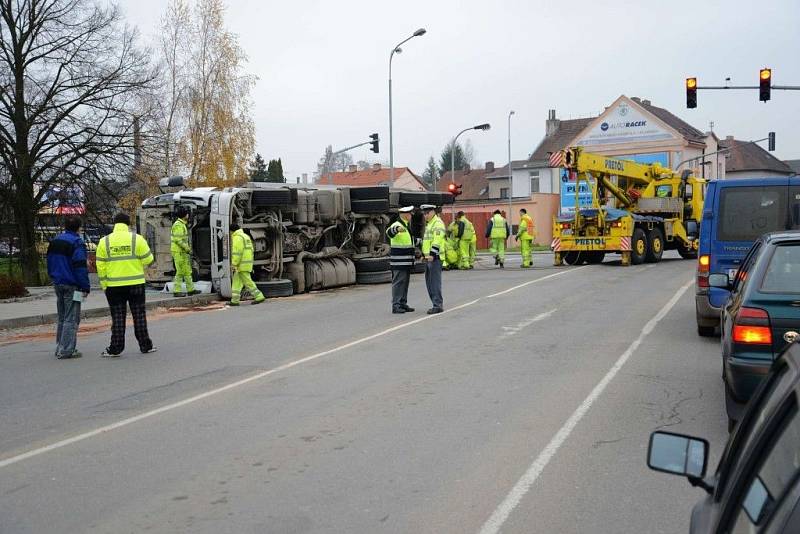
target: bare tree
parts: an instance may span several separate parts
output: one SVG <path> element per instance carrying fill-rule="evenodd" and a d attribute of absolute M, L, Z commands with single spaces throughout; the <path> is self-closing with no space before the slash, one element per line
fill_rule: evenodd
<path fill-rule="evenodd" d="M 39 284 L 39 256 L 35 246 L 35 220 L 44 195 L 56 184 L 68 186 L 79 182 L 91 172 L 124 173 L 133 167 L 135 153 L 132 117 L 137 114 L 138 94 L 148 88 L 154 77 L 148 66 L 148 56 L 137 47 L 137 32 L 122 25 L 120 11 L 114 6 L 102 7 L 89 0 L 0 0 L 0 159 L 11 177 L 1 192 L 10 202 L 21 245 L 21 256 L 26 284 Z"/>
<path fill-rule="evenodd" d="M 185 0 L 171 0 L 161 20 L 160 45 L 164 91 L 155 101 L 157 106 L 157 120 L 162 129 L 159 133 L 161 138 L 163 165 L 163 176 L 171 176 L 180 165 L 176 163 L 175 148 L 185 131 L 185 110 L 187 101 L 188 81 L 186 65 L 191 26 L 191 12 Z"/>

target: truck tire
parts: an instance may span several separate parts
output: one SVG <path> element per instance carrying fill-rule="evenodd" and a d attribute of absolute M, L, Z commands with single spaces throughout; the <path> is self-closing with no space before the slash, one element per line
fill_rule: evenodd
<path fill-rule="evenodd" d="M 647 237 L 643 229 L 638 227 L 634 229 L 631 242 L 631 265 L 639 265 L 645 262 L 648 249 Z"/>
<path fill-rule="evenodd" d="M 385 213 L 389 211 L 389 201 L 380 199 L 372 199 L 368 200 L 351 200 L 351 211 L 358 214 L 374 214 Z"/>
<path fill-rule="evenodd" d="M 390 270 L 389 257 L 378 257 L 376 258 L 364 258 L 354 261 L 357 274 L 358 273 L 367 272 L 378 272 Z"/>
<path fill-rule="evenodd" d="M 293 282 L 287 279 L 275 279 L 272 280 L 256 282 L 256 285 L 266 298 L 285 297 L 292 296 L 294 291 Z"/>
<path fill-rule="evenodd" d="M 649 263 L 656 263 L 660 262 L 663 255 L 664 247 L 664 235 L 660 228 L 654 228 L 649 232 L 648 239 L 648 243 L 646 257 L 646 261 Z"/>
<path fill-rule="evenodd" d="M 690 247 L 679 246 L 677 250 L 682 259 L 697 259 L 698 255 L 696 250 L 689 248 Z"/>
<path fill-rule="evenodd" d="M 376 186 L 372 187 L 353 187 L 349 188 L 351 204 L 354 201 L 377 200 L 384 200 L 388 202 L 389 198 L 389 187 L 385 186 Z M 352 211 L 356 211 L 354 207 Z"/>
<path fill-rule="evenodd" d="M 429 194 L 426 192 L 399 192 L 399 203 L 401 207 L 412 206 L 419 207 L 420 205 L 428 203 L 428 198 Z"/>
<path fill-rule="evenodd" d="M 591 265 L 597 264 L 601 264 L 605 257 L 605 253 L 601 251 L 594 251 L 589 253 L 588 252 L 587 263 Z"/>
<path fill-rule="evenodd" d="M 583 263 L 585 254 L 580 253 L 582 252 L 577 252 L 571 251 L 573 252 L 568 252 L 564 254 L 563 258 L 564 262 L 571 266 L 580 265 Z"/>
<path fill-rule="evenodd" d="M 392 279 L 392 275 L 391 271 L 387 270 L 386 271 L 372 272 L 361 272 L 356 274 L 356 280 L 357 284 L 377 284 L 390 283 Z"/>
<path fill-rule="evenodd" d="M 254 191 L 252 194 L 252 205 L 262 207 L 277 206 L 286 206 L 294 204 L 292 197 L 293 191 L 286 189 L 278 189 L 276 190 L 264 190 Z"/>

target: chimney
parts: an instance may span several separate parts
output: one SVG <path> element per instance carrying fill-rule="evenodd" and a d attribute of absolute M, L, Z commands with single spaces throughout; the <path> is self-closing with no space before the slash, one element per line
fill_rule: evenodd
<path fill-rule="evenodd" d="M 630 99 L 634 101 L 634 102 L 641 103 L 641 99 L 638 97 L 635 96 Z"/>
<path fill-rule="evenodd" d="M 552 136 L 560 127 L 560 121 L 556 117 L 556 110 L 552 109 L 548 111 L 548 117 L 546 121 L 546 129 L 545 136 L 548 137 Z"/>
<path fill-rule="evenodd" d="M 348 172 L 357 172 L 358 168 L 358 166 L 354 164 L 352 164 L 348 166 Z"/>
<path fill-rule="evenodd" d="M 651 101 L 647 99 L 644 99 L 640 102 L 644 105 L 647 106 L 651 106 Z"/>
<path fill-rule="evenodd" d="M 308 184 L 308 173 L 302 173 L 302 183 L 304 184 Z"/>
<path fill-rule="evenodd" d="M 381 170 L 382 166 L 381 163 L 374 163 L 372 166 L 372 170 L 374 171 L 378 171 Z"/>
<path fill-rule="evenodd" d="M 485 165 L 485 170 L 488 172 L 494 172 L 495 168 L 495 165 L 493 161 L 487 161 Z"/>

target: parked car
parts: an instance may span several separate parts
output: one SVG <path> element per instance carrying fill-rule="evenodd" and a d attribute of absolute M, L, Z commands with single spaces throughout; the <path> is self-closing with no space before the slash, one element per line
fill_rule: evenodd
<path fill-rule="evenodd" d="M 735 274 L 754 241 L 767 232 L 800 229 L 800 176 L 755 179 L 735 179 L 710 182 L 707 187 L 700 230 L 696 285 L 696 319 L 698 335 L 713 336 L 719 324 L 720 312 L 730 293 L 724 288 L 714 288 L 709 285 L 709 274 Z"/>
<path fill-rule="evenodd" d="M 800 409 L 800 344 L 794 342 L 774 364 L 771 371 L 754 395 L 742 419 L 729 439 L 714 476 L 706 477 L 709 445 L 704 439 L 661 431 L 651 433 L 648 451 L 648 466 L 653 470 L 686 476 L 692 485 L 704 489 L 708 495 L 695 506 L 691 514 L 690 534 L 733 533 L 795 534 L 800 531 Z"/>
<path fill-rule="evenodd" d="M 774 359 L 794 337 L 800 329 L 800 231 L 769 233 L 755 242 L 732 280 L 725 274 L 716 274 L 709 277 L 709 285 L 731 292 L 721 311 L 721 338 L 726 404 L 730 426 L 738 420 L 745 404 L 768 371 Z"/>

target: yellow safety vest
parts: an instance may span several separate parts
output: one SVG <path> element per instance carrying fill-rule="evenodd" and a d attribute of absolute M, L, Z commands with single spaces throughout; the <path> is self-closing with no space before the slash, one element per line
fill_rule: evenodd
<path fill-rule="evenodd" d="M 188 254 L 191 252 L 191 248 L 189 244 L 189 240 L 188 229 L 184 220 L 179 218 L 174 223 L 171 230 L 171 254 L 174 256 L 178 256 L 184 254 Z"/>
<path fill-rule="evenodd" d="M 535 235 L 534 224 L 532 218 L 526 214 L 521 217 L 518 234 L 519 239 L 524 240 L 533 240 Z"/>
<path fill-rule="evenodd" d="M 231 261 L 232 265 L 242 272 L 252 272 L 253 268 L 254 252 L 252 240 L 242 229 L 237 229 L 232 235 L 232 257 Z"/>
<path fill-rule="evenodd" d="M 114 227 L 113 232 L 100 241 L 96 251 L 97 272 L 102 288 L 137 285 L 145 283 L 144 267 L 152 263 L 154 259 L 146 240 L 141 236 L 131 231 L 127 224 L 117 223 Z"/>
<path fill-rule="evenodd" d="M 422 251 L 424 255 L 428 255 L 432 254 L 437 256 L 444 253 L 446 228 L 443 222 L 438 216 L 434 216 L 431 220 L 427 222 L 422 247 Z"/>
<path fill-rule="evenodd" d="M 414 263 L 414 247 L 411 235 L 407 225 L 401 218 L 389 226 L 386 231 L 386 235 L 390 240 L 390 267 L 396 269 L 410 269 Z M 405 228 L 405 232 L 400 230 Z"/>
<path fill-rule="evenodd" d="M 492 219 L 492 227 L 490 235 L 490 238 L 495 239 L 503 239 L 507 238 L 506 224 L 506 220 L 499 214 L 495 214 Z"/>
<path fill-rule="evenodd" d="M 464 231 L 461 237 L 461 240 L 472 241 L 473 237 L 475 234 L 474 226 L 464 215 L 458 220 L 464 223 L 465 227 L 464 226 Z"/>

